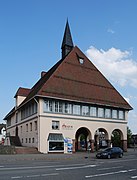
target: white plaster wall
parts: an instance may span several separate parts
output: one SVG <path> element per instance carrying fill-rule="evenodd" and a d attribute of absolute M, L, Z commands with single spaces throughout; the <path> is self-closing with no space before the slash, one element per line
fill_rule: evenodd
<path fill-rule="evenodd" d="M 17 96 L 15 102 L 16 100 L 16 107 L 18 107 L 23 101 L 26 97 L 22 96 Z"/>
<path fill-rule="evenodd" d="M 96 119 L 85 117 L 71 116 L 55 114 L 46 114 L 48 113 L 41 115 L 40 120 L 40 151 L 44 153 L 47 153 L 48 149 L 48 143 L 47 141 L 49 133 L 62 133 L 64 138 L 69 137 L 67 138 L 75 139 L 75 137 L 76 133 L 79 128 L 83 127 L 87 128 L 91 132 L 92 138 L 93 139 L 94 139 L 94 135 L 96 131 L 98 128 L 102 128 L 106 130 L 108 132 L 109 138 L 110 139 L 111 139 L 111 135 L 113 131 L 113 130 L 118 129 L 122 131 L 124 136 L 124 140 L 126 140 L 127 136 L 126 134 L 127 132 L 127 123 L 124 119 L 124 121 L 117 120 L 100 119 L 100 121 Z M 59 130 L 52 130 L 52 123 L 53 119 L 54 121 L 58 121 L 60 122 L 60 126 Z M 63 128 L 63 125 L 65 125 L 68 127 L 73 127 L 71 128 Z"/>

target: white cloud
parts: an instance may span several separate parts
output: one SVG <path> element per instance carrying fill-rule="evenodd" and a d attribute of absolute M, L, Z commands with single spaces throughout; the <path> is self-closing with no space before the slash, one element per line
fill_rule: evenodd
<path fill-rule="evenodd" d="M 132 112 L 129 112 L 129 116 L 128 120 L 129 118 L 128 125 L 131 130 L 133 134 L 137 134 L 137 122 L 136 124 L 137 119 L 137 115 L 134 111 L 130 111 Z"/>
<path fill-rule="evenodd" d="M 113 34 L 116 32 L 110 28 L 108 30 L 107 28 L 107 32 Z"/>
<path fill-rule="evenodd" d="M 124 86 L 128 85 L 129 86 L 136 87 L 137 89 L 137 62 L 134 61 L 131 57 L 132 53 L 128 51 L 122 51 L 113 47 L 109 49 L 106 51 L 102 49 L 100 49 L 100 50 L 92 46 L 86 51 L 86 54 L 88 57 L 103 74 L 110 80 L 115 83 L 119 84 L 120 86 Z"/>

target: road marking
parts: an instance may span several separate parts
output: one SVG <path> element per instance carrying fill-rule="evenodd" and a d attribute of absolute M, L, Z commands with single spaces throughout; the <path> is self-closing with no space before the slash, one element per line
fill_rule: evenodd
<path fill-rule="evenodd" d="M 16 177 L 11 177 L 11 179 L 19 179 L 24 177 L 22 176 L 14 176 Z"/>
<path fill-rule="evenodd" d="M 116 167 L 104 168 L 96 169 L 101 171 L 102 170 L 108 170 L 112 169 L 123 168 L 123 166 L 118 166 Z"/>
<path fill-rule="evenodd" d="M 24 179 L 29 178 L 35 178 L 39 177 L 52 176 L 56 176 L 60 174 L 58 173 L 52 173 L 50 174 L 41 174 L 31 175 L 23 176 L 19 176 L 11 177 L 11 179 L 17 179 L 26 178 Z"/>
<path fill-rule="evenodd" d="M 107 161 L 107 163 L 113 163 L 122 162 L 120 163 L 124 162 L 137 161 L 137 158 L 133 158 L 135 159 L 125 159 L 117 160 Z"/>
<path fill-rule="evenodd" d="M 40 176 L 55 176 L 60 174 L 58 173 L 54 173 L 50 174 L 43 174 Z"/>
<path fill-rule="evenodd" d="M 98 165 L 87 165 L 85 166 L 81 166 L 77 167 L 79 166 L 75 167 L 71 167 L 61 168 L 57 168 L 56 171 L 64 170 L 68 170 L 77 169 L 89 168 L 97 166 Z"/>
<path fill-rule="evenodd" d="M 132 170 L 127 170 L 130 172 L 137 170 L 135 169 L 130 169 Z"/>
<path fill-rule="evenodd" d="M 136 179 L 137 177 L 137 176 L 132 176 L 131 179 Z"/>
<path fill-rule="evenodd" d="M 29 175 L 27 176 L 26 177 L 26 178 L 39 177 L 42 175 Z"/>
<path fill-rule="evenodd" d="M 131 170 L 120 170 L 122 171 L 111 172 L 107 173 L 97 174 L 93 175 L 85 176 L 85 178 L 89 178 L 98 177 L 104 176 L 117 174 L 124 173 L 131 172 Z M 132 169 L 132 171 L 135 171 L 137 169 Z"/>
<path fill-rule="evenodd" d="M 54 165 L 46 166 L 30 166 L 26 167 L 28 166 L 22 167 L 6 167 L 8 168 L 5 167 L 1 168 L 0 171 L 7 170 L 20 170 L 33 169 L 39 169 L 44 168 L 42 169 L 46 168 L 50 168 L 63 167 L 61 166 L 65 167 L 63 166 L 69 166 L 67 167 L 71 166 L 69 167 L 74 166 L 81 166 L 86 164 L 71 164 L 69 165 L 58 165 L 52 166 Z"/>

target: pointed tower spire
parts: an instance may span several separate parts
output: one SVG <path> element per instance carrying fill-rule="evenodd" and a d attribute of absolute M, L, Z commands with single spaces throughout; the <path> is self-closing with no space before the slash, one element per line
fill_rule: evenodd
<path fill-rule="evenodd" d="M 67 19 L 65 30 L 63 39 L 61 48 L 62 50 L 62 58 L 64 58 L 73 48 L 73 43 L 70 30 L 68 21 Z"/>

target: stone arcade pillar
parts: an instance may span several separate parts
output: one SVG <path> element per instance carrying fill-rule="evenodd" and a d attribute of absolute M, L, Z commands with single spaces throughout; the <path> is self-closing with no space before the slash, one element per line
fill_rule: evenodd
<path fill-rule="evenodd" d="M 126 152 L 127 152 L 127 140 L 122 140 L 123 151 Z"/>
<path fill-rule="evenodd" d="M 109 141 L 108 139 L 108 147 L 111 147 L 111 143 L 112 144 L 110 139 Z"/>
<path fill-rule="evenodd" d="M 72 139 L 72 153 L 75 153 L 76 152 L 75 147 L 75 139 Z"/>
<path fill-rule="evenodd" d="M 94 139 L 92 139 L 91 142 L 91 151 L 93 154 L 94 151 L 94 147 L 95 149 L 94 144 Z"/>

